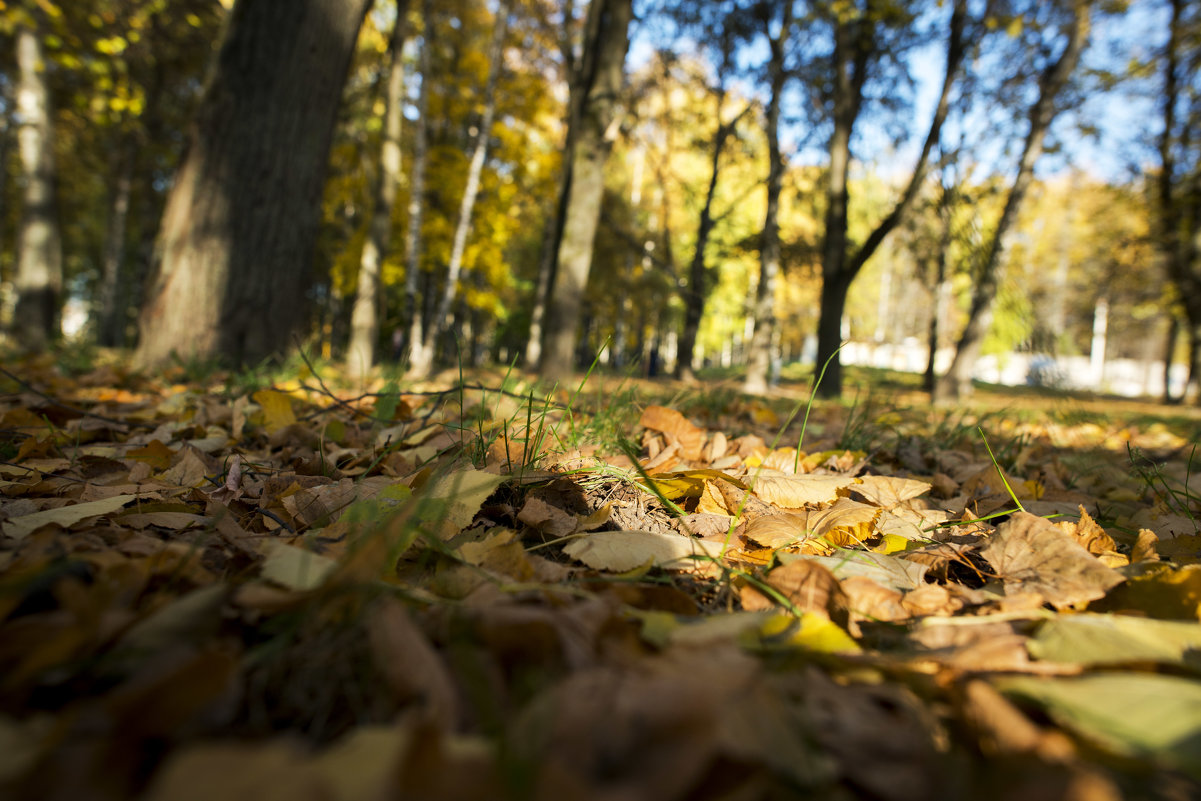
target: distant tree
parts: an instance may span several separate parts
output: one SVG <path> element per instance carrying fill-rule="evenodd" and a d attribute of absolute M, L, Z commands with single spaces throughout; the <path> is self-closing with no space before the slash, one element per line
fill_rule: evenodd
<path fill-rule="evenodd" d="M 353 47 L 371 0 L 303 0 L 286 4 L 265 0 L 238 0 L 231 13 L 221 48 L 190 137 L 190 149 L 171 190 L 158 241 L 147 297 L 141 315 L 137 362 L 148 367 L 172 358 L 222 358 L 235 363 L 252 362 L 284 351 L 304 312 L 331 136 Z"/>
<path fill-rule="evenodd" d="M 615 132 L 613 128 L 623 81 L 623 68 L 629 41 L 628 27 L 632 17 L 632 0 L 591 0 L 586 20 L 580 60 L 571 71 L 568 164 L 565 168 L 569 181 L 555 271 L 550 287 L 547 324 L 544 334 L 540 375 L 550 380 L 562 380 L 569 376 L 573 368 L 580 311 L 591 265 L 594 241 L 604 188 L 604 168 Z"/>
<path fill-rule="evenodd" d="M 408 225 L 405 236 L 405 272 L 403 321 L 407 326 L 407 360 L 410 367 L 425 365 L 430 357 L 425 352 L 423 305 L 420 301 L 422 285 L 421 267 L 425 244 L 423 224 L 426 207 L 426 178 L 429 164 L 430 108 L 434 84 L 433 73 L 436 21 L 431 0 L 422 0 L 423 33 L 419 62 L 421 77 L 414 137 L 414 150 L 410 174 L 408 208 Z"/>
<path fill-rule="evenodd" d="M 482 95 L 483 109 L 472 143 L 465 188 L 460 202 L 443 289 L 432 317 L 425 329 L 420 362 L 415 361 L 410 364 L 410 374 L 423 377 L 429 374 L 434 364 L 436 342 L 448 328 L 452 305 L 458 294 L 458 287 L 475 204 L 479 193 L 482 173 L 487 153 L 497 106 L 496 92 L 503 65 L 504 45 L 513 0 L 503 0 L 497 8 L 488 55 L 489 71 Z"/>
<path fill-rule="evenodd" d="M 762 15 L 770 50 L 768 65 L 769 90 L 764 127 L 768 144 L 769 164 L 767 183 L 767 206 L 760 242 L 760 269 L 754 304 L 751 313 L 754 328 L 748 354 L 748 365 L 743 391 L 754 394 L 767 391 L 776 324 L 775 293 L 781 267 L 781 245 L 779 229 L 779 206 L 785 165 L 780 143 L 780 110 L 787 78 L 786 49 L 791 38 L 794 19 L 793 2 L 784 2 L 778 30 L 773 32 L 772 27 L 775 22 L 771 15 Z"/>
<path fill-rule="evenodd" d="M 1196 4 L 1183 0 L 1170 0 L 1171 15 L 1168 39 L 1163 54 L 1163 85 L 1162 130 L 1159 139 L 1159 173 L 1157 177 L 1157 196 L 1161 229 L 1161 244 L 1168 275 L 1176 286 L 1186 321 L 1189 347 L 1189 392 L 1201 404 L 1201 233 L 1201 13 Z"/>
<path fill-rule="evenodd" d="M 22 204 L 17 243 L 16 304 L 12 326 L 16 341 L 27 350 L 39 350 L 58 338 L 63 272 L 62 238 L 59 225 L 53 117 L 48 82 L 47 58 L 42 45 L 45 34 L 43 13 L 32 3 L 18 5 L 15 45 L 18 76 L 16 91 L 17 138 L 21 169 Z"/>
<path fill-rule="evenodd" d="M 722 169 L 724 152 L 740 121 L 753 107 L 748 103 L 742 110 L 727 119 L 724 109 L 729 91 L 727 85 L 732 72 L 735 40 L 732 19 L 717 19 L 717 23 L 721 29 L 717 36 L 720 59 L 716 67 L 716 84 L 705 89 L 713 96 L 715 110 L 713 131 L 709 146 L 709 175 L 703 200 L 696 225 L 696 235 L 692 258 L 681 292 L 684 303 L 684 323 L 679 342 L 676 370 L 676 377 L 689 381 L 694 380 L 693 364 L 698 333 L 710 289 L 709 269 L 707 263 L 707 251 L 716 222 L 714 205 Z"/>
<path fill-rule="evenodd" d="M 1048 130 L 1059 109 L 1060 96 L 1074 71 L 1087 41 L 1090 24 L 1090 3 L 1086 0 L 1072 0 L 1068 19 L 1063 23 L 1062 44 L 1058 57 L 1048 57 L 1037 83 L 1037 94 L 1028 111 L 1029 124 L 1018 161 L 1017 171 L 1010 186 L 1003 210 L 976 272 L 967 322 L 959 338 L 951 368 L 937 383 L 935 397 L 941 400 L 953 399 L 970 394 L 972 370 L 991 321 L 1000 279 L 999 272 L 1007 234 L 1014 225 L 1032 178 L 1035 165 L 1041 155 Z M 1040 44 L 1054 38 L 1038 36 Z"/>
<path fill-rule="evenodd" d="M 382 299 L 381 271 L 392 233 L 392 218 L 401 180 L 401 134 L 402 130 L 405 76 L 403 54 L 408 25 L 407 20 L 409 0 L 397 0 L 395 19 L 388 46 L 388 60 L 382 77 L 383 103 L 379 166 L 372 180 L 372 206 L 368 234 L 362 251 L 350 324 L 350 337 L 346 357 L 348 372 L 356 377 L 366 375 L 376 362 L 376 350 L 379 334 Z"/>
<path fill-rule="evenodd" d="M 861 244 L 854 247 L 848 235 L 850 191 L 848 179 L 852 157 L 851 146 L 856 124 L 866 103 L 869 78 L 883 70 L 885 61 L 897 61 L 914 26 L 914 11 L 908 4 L 882 0 L 867 0 L 862 7 L 834 3 L 824 12 L 834 33 L 826 101 L 833 124 L 828 146 L 829 168 L 822 254 L 822 285 L 818 331 L 817 364 L 829 366 L 817 391 L 824 397 L 837 397 L 841 392 L 841 366 L 837 355 L 841 342 L 842 319 L 851 283 L 890 233 L 906 218 L 925 180 L 931 154 L 938 143 L 950 105 L 951 93 L 967 50 L 968 3 L 964 0 L 955 1 L 948 24 L 945 67 L 939 98 L 921 150 L 908 181 L 895 205 Z"/>

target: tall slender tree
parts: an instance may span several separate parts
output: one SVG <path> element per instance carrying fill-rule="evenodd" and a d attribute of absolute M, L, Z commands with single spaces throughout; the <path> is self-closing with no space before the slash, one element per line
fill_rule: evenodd
<path fill-rule="evenodd" d="M 230 15 L 221 48 L 191 134 L 189 152 L 177 176 L 165 210 L 140 326 L 139 364 L 152 366 L 172 358 L 222 358 L 240 364 L 284 352 L 303 315 L 320 215 L 320 206 L 332 132 L 355 40 L 371 0 L 303 0 L 286 4 L 268 0 L 238 0 Z"/>
<path fill-rule="evenodd" d="M 489 70 L 482 96 L 483 108 L 472 144 L 466 184 L 459 208 L 445 282 L 436 310 L 425 331 L 425 340 L 420 355 L 423 361 L 410 363 L 410 374 L 418 376 L 428 375 L 434 363 L 436 341 L 447 330 L 452 305 L 458 293 L 458 286 L 475 203 L 479 192 L 481 176 L 486 158 L 496 110 L 496 89 L 503 66 L 504 44 L 513 0 L 503 0 L 498 7 L 488 54 Z"/>
<path fill-rule="evenodd" d="M 1036 97 L 1028 112 L 1029 125 L 1018 162 L 1018 168 L 1011 185 L 999 220 L 977 271 L 966 325 L 958 340 L 955 356 L 947 373 L 937 383 L 935 397 L 940 400 L 948 400 L 971 394 L 971 375 L 984 337 L 992 320 L 992 312 L 1001 278 L 1000 269 L 1008 232 L 1014 225 L 1033 176 L 1034 167 L 1042 153 L 1047 132 L 1059 109 L 1060 96 L 1076 68 L 1087 41 L 1091 17 L 1090 0 L 1072 0 L 1069 17 L 1064 24 L 1064 42 L 1058 56 L 1050 59 L 1039 76 Z"/>
<path fill-rule="evenodd" d="M 724 119 L 727 94 L 727 74 L 731 72 L 734 41 L 727 27 L 722 33 L 721 60 L 717 67 L 717 84 L 711 91 L 714 97 L 716 126 L 711 141 L 709 157 L 709 178 L 698 218 L 694 248 L 682 294 L 684 302 L 684 323 L 679 342 L 675 376 L 688 381 L 695 380 L 693 369 L 696 342 L 709 291 L 710 282 L 707 255 L 709 241 L 717 221 L 713 209 L 721 174 L 724 152 L 740 121 L 752 108 L 749 104 L 729 119 Z"/>
<path fill-rule="evenodd" d="M 408 25 L 407 20 L 409 0 L 397 0 L 395 19 L 388 46 L 388 61 L 383 78 L 383 104 L 379 167 L 372 180 L 372 208 L 367 238 L 362 251 L 350 326 L 350 338 L 345 358 L 350 375 L 365 376 L 375 364 L 382 303 L 381 269 L 392 233 L 392 219 L 401 181 L 401 141 L 405 76 L 403 54 Z"/>
<path fill-rule="evenodd" d="M 419 301 L 422 286 L 420 269 L 424 247 L 423 224 L 426 206 L 425 187 L 428 165 L 430 130 L 430 100 L 433 89 L 433 50 L 435 41 L 436 21 L 431 0 L 422 0 L 423 35 L 419 61 L 421 75 L 414 143 L 414 152 L 410 174 L 408 209 L 408 225 L 405 238 L 404 320 L 408 328 L 407 340 L 408 344 L 407 359 L 410 366 L 426 364 L 424 330 L 423 305 Z"/>
<path fill-rule="evenodd" d="M 794 19 L 793 2 L 783 3 L 783 15 L 777 31 L 773 32 L 772 27 L 775 21 L 767 14 L 763 18 L 771 54 L 768 62 L 769 90 L 764 126 L 768 146 L 769 168 L 767 183 L 767 202 L 764 223 L 760 241 L 760 269 L 753 308 L 751 314 L 754 327 L 748 353 L 748 367 L 743 390 L 754 395 L 767 391 L 772 356 L 773 340 L 776 330 L 775 295 L 781 267 L 781 246 L 779 226 L 779 209 L 785 165 L 780 143 L 780 111 L 787 78 L 786 49 L 791 38 Z"/>
<path fill-rule="evenodd" d="M 818 332 L 817 363 L 828 367 L 817 392 L 824 397 L 836 397 L 841 393 L 842 377 L 838 353 L 841 343 L 841 327 L 847 296 L 852 282 L 887 237 L 907 217 L 926 177 L 931 155 L 940 138 L 942 126 L 949 111 L 951 95 L 966 52 L 967 0 L 956 0 L 949 20 L 943 80 L 938 100 L 920 154 L 898 201 L 859 247 L 852 250 L 848 233 L 850 192 L 848 179 L 852 157 L 851 144 L 855 126 L 863 109 L 868 79 L 888 49 L 882 38 L 886 32 L 913 25 L 910 11 L 885 0 L 868 0 L 862 9 L 849 10 L 837 4 L 831 9 L 834 41 L 831 58 L 832 76 L 829 102 L 833 125 L 829 145 L 829 165 L 822 253 L 822 283 Z"/>

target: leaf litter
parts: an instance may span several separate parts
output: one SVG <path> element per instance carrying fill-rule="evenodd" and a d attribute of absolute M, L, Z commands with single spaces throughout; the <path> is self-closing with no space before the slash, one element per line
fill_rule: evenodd
<path fill-rule="evenodd" d="M 341 391 L 303 377 L 249 390 L 156 381 L 108 367 L 71 380 L 31 362 L 21 377 L 7 372 L 0 408 L 0 785 L 6 797 L 152 798 L 827 799 L 1192 798 L 1201 796 L 1201 504 L 1189 481 L 1192 442 L 1157 423 L 1055 423 L 1053 413 L 1002 421 L 987 447 L 948 419 L 899 405 L 873 421 L 832 404 L 806 414 L 809 442 L 767 402 L 746 398 L 679 408 L 629 401 L 582 411 L 573 398 L 540 395 L 514 384 Z"/>

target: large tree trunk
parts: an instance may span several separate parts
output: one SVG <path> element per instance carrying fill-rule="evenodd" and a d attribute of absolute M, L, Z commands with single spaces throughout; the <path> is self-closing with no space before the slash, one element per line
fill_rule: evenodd
<path fill-rule="evenodd" d="M 1018 171 L 976 280 L 966 326 L 959 339 L 952 364 L 947 374 L 940 379 L 936 388 L 936 397 L 942 401 L 971 394 L 971 376 L 984 337 L 991 323 L 993 307 L 1000 281 L 1000 265 L 1007 233 L 1014 223 L 1033 175 L 1034 166 L 1042 152 L 1044 139 L 1056 112 L 1056 100 L 1075 68 L 1086 41 L 1089 29 L 1090 9 L 1086 0 L 1076 0 L 1067 43 L 1059 58 L 1047 66 L 1039 80 L 1038 96 L 1030 110 L 1030 127 L 1025 140 Z"/>
<path fill-rule="evenodd" d="M 784 165 L 779 136 L 780 107 L 786 78 L 785 65 L 785 48 L 790 38 L 793 19 L 793 4 L 788 2 L 784 4 L 784 17 L 778 37 L 769 35 L 771 55 L 768 66 L 770 78 L 770 96 L 766 112 L 765 129 L 769 151 L 769 166 L 765 220 L 760 243 L 760 271 L 752 313 L 753 331 L 749 348 L 747 373 L 743 388 L 746 393 L 759 394 L 766 392 L 771 368 L 772 344 L 776 326 L 775 311 L 775 294 L 781 265 L 781 248 L 778 217 Z"/>
<path fill-rule="evenodd" d="M 384 103 L 380 161 L 372 186 L 373 207 L 367 238 L 361 255 L 346 358 L 347 371 L 353 376 L 364 377 L 375 365 L 380 321 L 382 313 L 381 270 L 392 232 L 392 218 L 401 179 L 401 141 L 405 79 L 403 53 L 407 29 L 408 0 L 398 0 L 395 21 L 389 44 L 389 59 L 384 86 Z"/>
<path fill-rule="evenodd" d="M 430 130 L 429 110 L 432 85 L 432 68 L 435 25 L 432 2 L 422 0 L 423 39 L 420 57 L 421 83 L 418 104 L 418 119 L 415 133 L 414 154 L 410 178 L 410 192 L 408 206 L 408 225 L 405 241 L 406 250 L 405 273 L 405 306 L 403 319 L 408 327 L 408 372 L 413 375 L 424 375 L 429 371 L 432 354 L 426 351 L 424 345 L 424 303 L 419 303 L 421 261 L 424 245 L 422 228 L 425 208 L 425 182 L 428 163 L 428 149 Z"/>
<path fill-rule="evenodd" d="M 423 375 L 428 375 L 432 366 L 436 340 L 447 331 L 451 307 L 457 295 L 463 259 L 473 211 L 479 188 L 496 109 L 496 90 L 500 74 L 503 69 L 503 49 L 512 0 L 505 0 L 498 8 L 488 55 L 490 68 L 483 95 L 484 108 L 472 150 L 465 189 L 460 205 L 444 287 L 437 307 L 425 333 L 424 351 L 428 358 Z"/>
<path fill-rule="evenodd" d="M 146 302 L 141 315 L 141 339 L 137 356 L 140 365 L 160 364 L 175 354 L 184 359 L 220 357 L 239 364 L 282 353 L 304 315 L 331 137 L 356 36 L 371 0 L 306 0 L 281 4 L 273 0 L 239 0 L 232 10 L 218 58 L 191 136 L 190 148 L 167 202 Z"/>
<path fill-rule="evenodd" d="M 17 134 L 23 186 L 21 215 L 19 224 L 16 281 L 16 303 L 13 322 L 13 333 L 18 343 L 29 351 L 42 349 L 58 337 L 62 282 L 62 246 L 56 199 L 56 169 L 53 150 L 54 137 L 49 95 L 40 31 L 22 24 L 16 32 L 16 57 L 19 75 L 16 96 L 17 114 L 20 120 Z"/>
<path fill-rule="evenodd" d="M 836 68 L 834 111 L 834 130 L 830 143 L 830 177 L 825 237 L 822 254 L 823 289 L 818 330 L 817 366 L 826 368 L 822 383 L 815 389 L 820 396 L 831 398 L 841 395 L 842 377 L 838 351 L 841 346 L 841 318 L 851 283 L 890 233 L 906 219 L 926 177 L 931 153 L 940 140 L 942 126 L 949 111 L 952 90 L 965 54 L 967 0 L 956 0 L 950 21 L 944 76 L 939 99 L 919 157 L 898 202 L 853 255 L 847 253 L 848 196 L 847 177 L 850 161 L 850 141 L 863 98 L 863 92 L 870 61 L 877 56 L 870 28 L 875 22 L 869 13 L 852 23 L 841 23 L 837 26 L 834 56 Z M 828 321 L 827 314 L 838 314 L 838 319 Z"/>
<path fill-rule="evenodd" d="M 567 378 L 572 370 L 581 304 L 591 266 L 594 242 L 604 188 L 604 168 L 615 132 L 611 130 L 622 85 L 624 60 L 629 41 L 628 29 L 632 14 L 631 0 L 592 0 L 585 25 L 583 62 L 572 87 L 572 94 L 580 97 L 579 114 L 572 119 L 578 129 L 569 134 L 571 182 L 558 257 L 558 264 L 551 290 L 540 375 L 554 381 Z"/>

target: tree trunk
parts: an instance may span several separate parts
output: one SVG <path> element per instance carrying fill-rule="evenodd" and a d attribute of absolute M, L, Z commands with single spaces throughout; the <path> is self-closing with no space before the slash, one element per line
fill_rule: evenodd
<path fill-rule="evenodd" d="M 373 207 L 368 234 L 361 256 L 346 357 L 347 370 L 351 376 L 362 377 L 369 373 L 375 362 L 382 308 L 381 273 L 392 231 L 392 218 L 401 179 L 401 137 L 403 120 L 404 80 L 403 48 L 407 33 L 408 0 L 398 0 L 395 21 L 389 44 L 389 62 L 386 73 L 380 162 L 372 184 Z"/>
<path fill-rule="evenodd" d="M 498 8 L 488 55 L 490 68 L 483 95 L 484 107 L 477 134 L 474 139 L 465 189 L 460 205 L 444 287 L 438 305 L 426 330 L 423 348 L 428 358 L 422 378 L 427 376 L 432 366 L 436 340 L 446 331 L 451 307 L 456 297 L 466 243 L 475 202 L 478 195 L 482 171 L 485 161 L 496 108 L 496 89 L 503 66 L 503 50 L 512 0 L 505 0 Z"/>
<path fill-rule="evenodd" d="M 332 133 L 355 39 L 371 0 L 306 0 L 284 4 L 267 0 L 238 0 L 230 15 L 217 62 L 191 134 L 191 147 L 168 198 L 140 327 L 139 364 L 150 367 L 176 356 L 186 359 L 222 357 L 234 363 L 249 363 L 284 352 L 297 325 L 303 321 Z"/>
<path fill-rule="evenodd" d="M 418 118 L 414 141 L 414 154 L 410 178 L 410 192 L 408 206 L 408 226 L 406 234 L 405 290 L 405 306 L 403 318 L 408 327 L 408 372 L 412 375 L 424 375 L 429 372 L 432 355 L 424 349 L 424 303 L 419 303 L 421 258 L 423 254 L 423 237 L 422 228 L 425 206 L 425 181 L 428 163 L 428 151 L 430 128 L 429 118 L 435 21 L 431 0 L 422 0 L 423 38 L 420 56 L 421 82 L 418 104 Z"/>
<path fill-rule="evenodd" d="M 834 113 L 835 127 L 830 143 L 830 179 L 825 237 L 822 256 L 823 289 L 822 316 L 818 328 L 817 369 L 828 365 L 822 383 L 816 390 L 821 397 L 833 398 L 841 395 L 842 377 L 838 351 L 841 346 L 841 316 L 849 289 L 856 276 L 891 232 L 906 219 L 926 177 L 931 153 L 940 140 L 942 126 L 949 111 L 952 90 L 966 51 L 964 35 L 967 21 L 967 0 L 956 0 L 950 21 L 944 76 L 939 99 L 920 154 L 908 183 L 897 203 L 852 256 L 847 254 L 848 195 L 847 177 L 850 161 L 849 145 L 861 104 L 870 60 L 875 56 L 870 28 L 874 23 L 869 16 L 852 23 L 840 23 L 837 28 L 834 55 L 836 70 Z M 844 296 L 836 301 L 824 287 L 829 283 Z M 824 320 L 826 310 L 837 308 L 839 320 Z"/>
<path fill-rule="evenodd" d="M 686 381 L 695 381 L 692 364 L 699 328 L 708 294 L 708 277 L 705 260 L 707 245 L 715 223 L 712 211 L 720 174 L 720 162 L 725 144 L 738 122 L 749 110 L 749 106 L 727 123 L 721 122 L 721 113 L 725 94 L 724 89 L 718 94 L 717 113 L 718 126 L 715 133 L 712 149 L 710 178 L 699 218 L 694 252 L 689 268 L 688 283 L 683 293 L 684 309 L 684 324 L 679 346 L 676 377 Z"/>
<path fill-rule="evenodd" d="M 542 377 L 554 381 L 563 380 L 571 374 L 581 302 L 587 284 L 604 187 L 604 166 L 612 145 L 618 96 L 622 86 L 624 60 L 629 41 L 628 29 L 632 14 L 631 0 L 592 0 L 586 22 L 582 64 L 571 93 L 580 98 L 578 115 L 573 119 L 579 131 L 569 134 L 571 182 L 554 280 L 552 285 L 540 372 Z"/>
<path fill-rule="evenodd" d="M 526 345 L 523 357 L 526 369 L 536 370 L 541 360 L 542 342 L 547 304 L 549 300 L 549 293 L 555 271 L 560 230 L 559 222 L 562 218 L 566 207 L 567 194 L 570 186 L 567 169 L 560 184 L 560 195 L 555 208 L 547 218 L 544 226 L 542 248 Z"/>
<path fill-rule="evenodd" d="M 1196 117 L 1189 107 L 1184 108 L 1185 120 L 1177 120 L 1176 115 L 1182 92 L 1187 92 L 1189 82 L 1180 69 L 1195 69 L 1187 51 L 1181 53 L 1189 38 L 1185 17 L 1188 0 L 1172 0 L 1169 36 L 1164 56 L 1165 72 L 1163 129 L 1159 143 L 1161 162 L 1158 181 L 1161 227 L 1161 240 L 1167 271 L 1180 296 L 1188 338 L 1188 378 L 1184 393 L 1184 400 L 1195 399 L 1200 403 L 1198 353 L 1198 339 L 1201 334 L 1201 231 L 1201 202 L 1197 188 L 1201 175 L 1190 163 L 1194 157 L 1188 148 L 1197 140 Z M 1174 151 L 1175 146 L 1183 149 L 1179 164 Z"/>
<path fill-rule="evenodd" d="M 941 230 L 939 246 L 937 251 L 936 276 L 928 332 L 928 359 L 923 381 L 923 389 L 932 395 L 935 391 L 937 382 L 936 361 L 944 316 L 948 310 L 952 287 L 948 273 L 950 253 L 953 231 L 952 227 L 955 201 L 955 190 L 944 185 L 939 207 Z"/>
<path fill-rule="evenodd" d="M 16 57 L 19 76 L 16 97 L 16 110 L 20 122 L 17 135 L 23 185 L 22 208 L 18 230 L 15 309 L 13 323 L 13 335 L 23 348 L 33 351 L 42 349 L 58 338 L 62 283 L 62 246 L 56 196 L 56 168 L 53 149 L 54 136 L 46 69 L 39 30 L 22 24 L 16 32 Z"/>
<path fill-rule="evenodd" d="M 771 88 L 766 114 L 765 129 L 769 150 L 769 166 L 765 220 L 760 243 L 760 271 L 752 313 L 753 331 L 749 348 L 748 368 L 743 391 L 752 394 L 766 393 L 771 370 L 772 344 L 776 326 L 775 311 L 775 293 L 780 271 L 781 249 L 778 214 L 784 166 L 779 137 L 779 117 L 785 81 L 785 48 L 790 38 L 793 19 L 793 3 L 784 3 L 784 16 L 779 35 L 775 37 L 769 36 L 771 55 L 768 67 Z"/>
<path fill-rule="evenodd" d="M 127 310 L 121 299 L 121 288 L 125 282 L 122 275 L 126 259 L 127 224 L 129 213 L 135 155 L 133 138 L 130 133 L 120 148 L 120 154 L 114 167 L 109 190 L 109 206 L 107 218 L 97 308 L 92 318 L 98 343 L 105 346 L 116 347 L 124 344 Z"/>
<path fill-rule="evenodd" d="M 1058 59 L 1047 66 L 1039 81 L 1038 96 L 1030 111 L 1030 127 L 1025 140 L 1018 171 L 976 280 L 967 323 L 958 342 L 954 359 L 948 373 L 939 380 L 935 396 L 942 401 L 970 394 L 972 371 L 985 335 L 991 323 L 993 306 L 1000 280 L 999 270 L 1007 232 L 1015 222 L 1033 174 L 1033 168 L 1041 154 L 1046 133 L 1056 113 L 1056 100 L 1075 68 L 1088 35 L 1090 12 L 1087 0 L 1075 0 L 1073 18 L 1064 50 Z"/>
<path fill-rule="evenodd" d="M 1168 330 L 1166 335 L 1163 362 L 1163 388 L 1161 396 L 1161 403 L 1168 405 L 1175 402 L 1171 388 L 1171 375 L 1174 358 L 1174 353 L 1180 328 L 1180 321 L 1178 313 L 1173 310 L 1168 314 Z"/>

